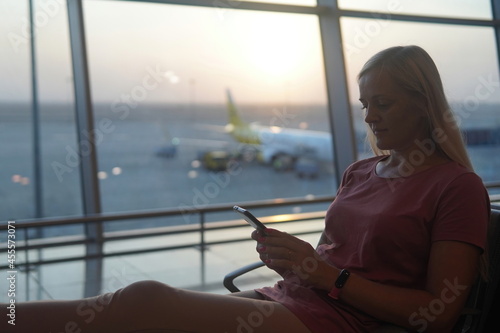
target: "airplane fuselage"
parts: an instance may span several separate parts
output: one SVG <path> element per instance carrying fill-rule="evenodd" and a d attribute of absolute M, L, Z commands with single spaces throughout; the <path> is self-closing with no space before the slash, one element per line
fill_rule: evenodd
<path fill-rule="evenodd" d="M 267 127 L 256 125 L 252 125 L 245 128 L 235 129 L 233 135 L 241 142 L 256 144 L 260 144 L 263 161 L 267 163 L 271 163 L 275 157 L 282 155 L 286 155 L 296 159 L 302 157 L 307 157 L 319 160 L 333 161 L 333 155 L 332 138 L 330 134 L 326 132 L 272 127 Z"/>

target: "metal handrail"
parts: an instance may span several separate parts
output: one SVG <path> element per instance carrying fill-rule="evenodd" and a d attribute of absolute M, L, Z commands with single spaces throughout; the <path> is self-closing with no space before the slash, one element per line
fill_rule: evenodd
<path fill-rule="evenodd" d="M 490 181 L 488 182 L 484 182 L 484 184 L 487 189 L 496 188 L 500 188 L 500 181 Z"/>
<path fill-rule="evenodd" d="M 157 210 L 138 211 L 117 213 L 104 213 L 73 217 L 43 218 L 20 220 L 16 220 L 16 228 L 28 228 L 78 224 L 96 222 L 121 221 L 133 219 L 161 217 L 173 216 L 186 214 L 186 212 L 180 212 L 179 209 L 161 209 Z M 331 195 L 318 196 L 308 199 L 301 198 L 279 199 L 274 199 L 245 202 L 245 207 L 250 209 L 257 208 L 264 208 L 278 206 L 284 206 L 296 204 L 308 204 L 332 201 L 336 197 Z M 232 205 L 228 204 L 215 204 L 207 207 L 199 208 L 193 208 L 189 210 L 188 214 L 203 214 L 217 212 L 228 211 L 232 209 Z M 493 182 L 484 182 L 485 187 L 489 189 L 494 188 L 500 188 L 500 180 Z M 3 220 L 0 226 L 0 230 L 7 230 L 7 224 Z"/>
<path fill-rule="evenodd" d="M 247 226 L 242 220 L 234 220 L 222 222 L 205 222 L 205 214 L 232 210 L 232 205 L 226 204 L 220 204 L 202 208 L 195 208 L 188 213 L 200 215 L 200 222 L 196 224 L 152 228 L 144 230 L 136 230 L 132 232 L 122 231 L 105 232 L 101 240 L 103 242 L 122 240 L 127 239 L 187 233 L 200 233 L 200 241 L 180 245 L 156 247 L 150 248 L 98 253 L 98 254 L 67 257 L 55 259 L 45 259 L 34 261 L 28 260 L 15 264 L 19 267 L 58 263 L 81 260 L 95 259 L 114 256 L 138 254 L 151 252 L 199 247 L 202 257 L 206 247 L 212 245 L 232 243 L 248 240 L 248 238 L 235 238 L 227 240 L 206 242 L 205 233 L 213 230 L 237 228 Z M 168 209 L 154 211 L 112 214 L 98 214 L 82 217 L 50 219 L 41 219 L 34 221 L 16 221 L 16 229 L 25 231 L 26 241 L 17 241 L 16 251 L 24 251 L 73 245 L 91 244 L 97 241 L 81 236 L 68 236 L 45 239 L 28 240 L 26 231 L 30 228 L 69 225 L 85 223 L 99 223 L 105 221 L 123 221 L 133 219 L 180 215 L 186 213 L 175 209 Z M 334 196 L 321 196 L 309 199 L 300 198 L 267 200 L 246 202 L 245 207 L 250 209 L 303 204 L 311 204 L 329 202 L 333 201 Z M 324 212 L 287 214 L 287 218 L 272 222 L 270 218 L 263 217 L 262 222 L 278 223 L 297 222 L 314 219 L 324 218 Z M 296 233 L 296 235 L 301 235 L 321 232 L 321 230 L 309 230 L 304 232 Z M 6 269 L 7 265 L 3 265 L 0 269 Z M 8 229 L 4 225 L 2 229 Z"/>
<path fill-rule="evenodd" d="M 177 216 L 187 214 L 202 214 L 218 212 L 231 211 L 233 206 L 232 204 L 216 204 L 205 207 L 199 208 L 194 207 L 186 212 L 182 212 L 178 209 L 168 209 L 141 211 L 126 212 L 120 213 L 104 213 L 75 217 L 44 218 L 20 220 L 16 220 L 16 228 L 28 228 L 78 224 L 95 222 L 122 221 L 132 219 Z M 336 197 L 331 195 L 318 196 L 308 199 L 301 198 L 279 199 L 274 199 L 255 201 L 251 201 L 245 202 L 245 208 L 251 209 L 258 208 L 266 208 L 280 206 L 285 206 L 297 204 L 311 204 L 332 201 Z M 0 230 L 7 230 L 6 222 L 1 224 Z"/>
<path fill-rule="evenodd" d="M 94 255 L 87 255 L 48 260 L 30 261 L 23 263 L 18 263 L 19 266 L 28 265 L 37 265 L 107 257 L 121 255 L 137 254 L 158 251 L 190 248 L 198 246 L 202 249 L 210 245 L 239 242 L 246 240 L 237 238 L 229 240 L 206 242 L 204 232 L 220 229 L 228 229 L 246 226 L 241 220 L 234 220 L 223 222 L 205 222 L 205 215 L 209 213 L 232 211 L 232 204 L 218 204 L 200 208 L 194 208 L 184 213 L 178 209 L 170 209 L 114 213 L 103 213 L 79 217 L 51 218 L 16 221 L 16 229 L 27 231 L 30 228 L 37 228 L 53 226 L 60 226 L 91 223 L 98 223 L 108 221 L 120 222 L 133 219 L 153 218 L 158 217 L 177 216 L 185 214 L 199 214 L 199 223 L 179 226 L 179 225 L 129 231 L 122 231 L 104 232 L 101 242 L 105 242 L 146 237 L 161 236 L 188 233 L 200 233 L 201 237 L 199 242 L 173 246 L 166 246 L 128 251 L 107 252 Z M 22 251 L 74 245 L 91 244 L 97 241 L 83 236 L 68 236 L 27 240 L 27 232 L 25 232 L 26 240 L 17 242 L 17 250 Z M 249 209 L 264 208 L 282 206 L 311 204 L 329 202 L 333 201 L 335 196 L 328 195 L 306 199 L 302 198 L 278 199 L 245 202 L 245 207 Z M 324 217 L 324 212 L 302 214 L 289 214 L 290 218 L 276 223 L 295 222 Z M 500 182 L 487 182 L 484 187 L 491 188 L 500 188 Z M 322 230 L 313 230 L 298 234 L 316 233 Z M 5 230 L 9 227 L 4 223 L 0 226 L 0 230 Z M 492 200 L 499 201 L 498 195 L 491 195 Z M 0 269 L 6 269 L 4 264 Z"/>

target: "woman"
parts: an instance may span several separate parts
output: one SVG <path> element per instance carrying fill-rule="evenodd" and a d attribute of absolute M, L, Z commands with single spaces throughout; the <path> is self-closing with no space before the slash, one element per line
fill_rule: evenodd
<path fill-rule="evenodd" d="M 271 258 L 266 265 L 284 274 L 295 264 L 295 271 L 302 270 L 298 285 L 289 275 L 278 287 L 258 290 L 261 294 L 286 306 L 313 332 L 362 332 L 376 329 L 381 321 L 394 323 L 412 330 L 432 332 L 450 332 L 458 317 L 469 293 L 469 288 L 476 278 L 486 240 L 486 229 L 489 213 L 489 199 L 480 179 L 474 174 L 458 129 L 450 113 L 437 69 L 429 55 L 418 46 L 392 47 L 379 53 L 365 64 L 359 75 L 360 100 L 365 111 L 365 121 L 369 127 L 369 138 L 376 157 L 354 163 L 346 171 L 336 199 L 327 212 L 325 232 L 316 251 L 324 261 L 311 262 L 311 247 L 293 237 L 274 231 L 259 241 L 261 235 L 255 234 L 262 259 Z M 347 269 L 351 274 L 342 278 L 344 286 L 336 289 L 334 284 L 342 269 Z"/>
<path fill-rule="evenodd" d="M 230 295 L 215 295 L 176 289 L 155 281 L 138 282 L 116 292 L 89 299 L 72 301 L 30 302 L 17 305 L 16 327 L 8 326 L 5 319 L 0 325 L 2 332 L 120 332 L 294 332 L 298 333 L 323 332 L 371 332 L 388 322 L 419 332 L 450 332 L 464 305 L 471 286 L 476 279 L 485 245 L 489 206 L 488 195 L 479 177 L 474 174 L 458 129 L 450 113 L 438 72 L 430 56 L 417 46 L 387 48 L 370 59 L 359 73 L 360 99 L 376 157 L 354 163 L 345 172 L 335 200 L 327 211 L 325 229 L 317 249 L 295 237 L 276 230 L 253 234 L 261 260 L 284 278 L 274 286 Z"/>

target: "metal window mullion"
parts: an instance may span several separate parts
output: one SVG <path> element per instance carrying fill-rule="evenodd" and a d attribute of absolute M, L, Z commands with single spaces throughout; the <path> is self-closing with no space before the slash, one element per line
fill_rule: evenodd
<path fill-rule="evenodd" d="M 35 218 L 44 218 L 43 176 L 42 167 L 42 155 L 41 148 L 42 144 L 41 135 L 41 123 L 39 102 L 37 66 L 36 46 L 37 38 L 36 29 L 34 0 L 28 1 L 29 11 L 30 33 L 31 80 L 32 86 L 32 108 L 33 130 L 33 148 L 34 168 L 33 172 L 34 184 L 35 210 Z M 29 260 L 28 251 L 26 251 L 26 261 L 28 264 L 26 267 L 26 290 L 29 290 L 30 282 L 30 276 L 31 268 L 29 264 Z M 43 228 L 39 227 L 34 227 L 34 238 L 43 238 Z M 36 250 L 39 257 L 43 258 L 43 249 Z M 28 230 L 25 228 L 25 237 L 27 243 L 28 241 Z M 27 301 L 30 297 L 29 291 L 27 294 Z M 42 275 L 40 270 L 37 270 L 38 274 Z M 41 276 L 39 276 L 39 280 L 41 281 Z"/>
<path fill-rule="evenodd" d="M 338 9 L 338 15 L 344 17 L 367 19 L 384 19 L 394 21 L 399 21 L 419 23 L 444 24 L 451 25 L 478 26 L 492 26 L 500 22 L 497 20 L 480 19 L 468 18 L 452 17 L 440 16 L 431 16 L 407 14 L 401 14 L 393 12 L 383 12 L 375 11 Z"/>
<path fill-rule="evenodd" d="M 72 60 L 74 81 L 76 118 L 81 181 L 83 201 L 83 209 L 85 215 L 101 213 L 99 182 L 97 176 L 97 158 L 95 142 L 93 138 L 94 128 L 94 123 L 89 79 L 83 15 L 83 6 L 81 0 L 67 0 Z M 85 290 L 83 295 L 86 297 L 95 295 L 101 291 L 102 279 L 102 258 L 86 260 Z M 102 255 L 103 247 L 103 237 L 102 222 L 98 222 L 85 224 L 86 237 L 92 240 L 86 247 L 86 252 L 88 256 Z"/>
<path fill-rule="evenodd" d="M 37 69 L 36 46 L 37 36 L 35 26 L 35 17 L 33 0 L 28 1 L 29 8 L 30 30 L 30 49 L 32 94 L 33 137 L 34 172 L 35 208 L 35 218 L 42 218 L 44 215 L 43 195 L 42 182 L 42 164 L 41 151 L 40 116 L 37 74 Z M 36 237 L 40 237 L 42 230 L 35 228 Z"/>
<path fill-rule="evenodd" d="M 318 0 L 318 5 L 329 7 L 328 10 L 323 10 L 319 17 L 321 36 L 323 51 L 329 109 L 330 122 L 332 134 L 334 155 L 334 162 L 337 184 L 339 184 L 343 173 L 346 168 L 357 159 L 355 136 L 348 95 L 347 81 L 342 43 L 340 24 L 340 18 L 338 14 L 338 6 L 336 0 Z"/>
<path fill-rule="evenodd" d="M 312 6 L 288 4 L 272 3 L 248 1 L 228 0 L 209 0 L 211 1 L 203 0 L 115 0 L 113 1 L 123 1 L 143 3 L 151 3 L 173 5 L 193 6 L 200 7 L 207 7 L 222 11 L 228 9 L 233 9 L 250 10 L 270 12 L 295 13 L 304 14 L 317 14 L 323 10 L 323 8 L 319 6 Z"/>

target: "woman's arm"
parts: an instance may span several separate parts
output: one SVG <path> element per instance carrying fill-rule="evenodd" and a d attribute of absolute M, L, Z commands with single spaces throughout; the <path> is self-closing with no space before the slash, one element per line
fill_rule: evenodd
<path fill-rule="evenodd" d="M 470 287 L 475 281 L 477 275 L 480 251 L 477 247 L 466 243 L 453 241 L 439 241 L 432 244 L 428 268 L 427 283 L 425 290 L 418 290 L 389 286 L 374 282 L 352 274 L 341 291 L 339 299 L 383 321 L 390 322 L 419 332 L 447 332 L 451 330 L 461 312 L 469 293 Z M 302 279 L 303 283 L 322 289 L 330 291 L 342 267 L 336 268 L 321 260 L 311 245 L 295 237 L 276 230 L 271 230 L 266 237 L 255 237 L 259 243 L 257 247 L 262 259 L 269 268 L 276 270 L 287 270 L 293 272 Z"/>
<path fill-rule="evenodd" d="M 369 314 L 382 320 L 422 332 L 448 332 L 452 329 L 462 310 L 470 291 L 470 286 L 474 283 L 477 276 L 480 251 L 477 247 L 466 243 L 451 241 L 439 241 L 432 245 L 428 268 L 427 283 L 425 290 L 413 290 L 382 285 L 361 278 L 355 275 L 351 276 L 340 294 L 342 300 Z"/>

